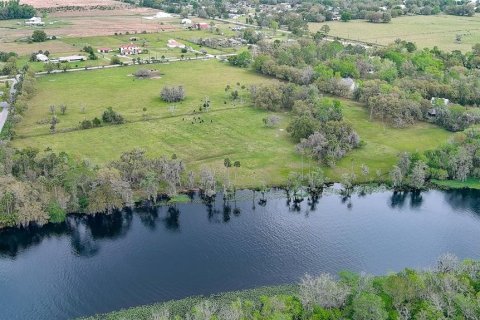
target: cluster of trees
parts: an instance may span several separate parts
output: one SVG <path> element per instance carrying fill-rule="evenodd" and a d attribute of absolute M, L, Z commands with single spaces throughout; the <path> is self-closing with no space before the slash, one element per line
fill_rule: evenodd
<path fill-rule="evenodd" d="M 228 61 L 231 65 L 244 68 L 248 67 L 251 64 L 252 60 L 252 56 L 250 52 L 248 51 L 243 51 L 243 52 L 237 55 L 232 56 L 228 57 Z"/>
<path fill-rule="evenodd" d="M 97 60 L 98 58 L 96 54 L 94 49 L 90 46 L 85 46 L 83 49 L 84 52 L 88 53 L 88 59 L 91 60 Z"/>
<path fill-rule="evenodd" d="M 161 99 L 166 102 L 177 102 L 181 101 L 185 99 L 185 91 L 183 87 L 184 86 L 174 86 L 168 87 L 170 86 L 166 86 L 162 88 L 160 95 Z"/>
<path fill-rule="evenodd" d="M 79 161 L 62 152 L 58 154 L 48 150 L 41 152 L 31 148 L 20 150 L 13 149 L 2 143 L 0 149 L 0 228 L 12 226 L 26 226 L 31 223 L 42 224 L 62 221 L 69 212 L 92 214 L 101 213 L 107 213 L 133 204 L 133 193 L 140 195 L 142 198 L 156 201 L 158 193 L 164 192 L 171 196 L 176 195 L 179 188 L 188 187 L 183 182 L 183 174 L 186 168 L 180 159 L 154 158 L 147 158 L 144 151 L 138 149 L 123 153 L 119 159 L 103 167 L 94 166 L 87 161 Z M 192 188 L 195 181 L 193 176 L 191 183 Z"/>
<path fill-rule="evenodd" d="M 1 52 L 0 55 L 1 60 L 0 61 L 5 62 L 0 70 L 0 75 L 8 75 L 13 76 L 17 74 L 18 73 L 17 60 L 17 56 L 18 55 L 9 53 Z"/>
<path fill-rule="evenodd" d="M 0 20 L 17 19 L 28 19 L 34 16 L 36 11 L 34 7 L 30 5 L 24 4 L 20 4 L 20 0 L 10 0 L 6 1 L 0 1 Z"/>
<path fill-rule="evenodd" d="M 6 62 L 12 57 L 17 58 L 18 56 L 18 54 L 14 52 L 8 52 L 0 51 L 0 62 Z"/>
<path fill-rule="evenodd" d="M 480 315 L 480 262 L 471 260 L 460 262 L 452 254 L 445 254 L 439 258 L 435 267 L 428 271 L 418 271 L 409 269 L 383 276 L 373 276 L 365 274 L 357 274 L 346 271 L 340 273 L 338 278 L 328 274 L 321 274 L 317 276 L 306 275 L 296 288 L 284 289 L 284 294 L 270 294 L 241 299 L 202 299 L 200 302 L 196 301 L 192 308 L 182 308 L 182 311 L 171 311 L 168 307 L 158 308 L 152 312 L 152 319 L 170 320 L 183 319 L 197 319 L 201 320 L 224 319 L 238 320 L 243 319 L 256 319 L 260 320 L 277 319 L 294 319 L 317 320 L 344 319 L 363 320 L 412 319 L 477 319 Z"/>
<path fill-rule="evenodd" d="M 455 180 L 464 181 L 470 178 L 480 178 L 480 131 L 477 129 L 469 129 L 464 132 L 456 135 L 453 140 L 434 150 L 429 150 L 422 154 L 418 153 L 403 153 L 399 155 L 398 161 L 391 171 L 390 175 L 393 186 L 398 189 L 407 188 L 405 187 L 421 190 L 430 179 L 443 180 Z"/>
<path fill-rule="evenodd" d="M 322 97 L 315 85 L 299 86 L 291 83 L 287 84 L 278 83 L 275 84 L 252 86 L 250 92 L 252 102 L 255 107 L 270 111 L 291 111 L 293 118 L 287 129 L 294 141 L 298 143 L 297 150 L 303 154 L 307 154 L 328 165 L 334 165 L 337 160 L 342 158 L 346 153 L 352 149 L 360 146 L 360 138 L 349 123 L 343 121 L 342 106 L 340 101 Z M 270 121 L 266 118 L 264 123 L 270 125 Z"/>
<path fill-rule="evenodd" d="M 465 3 L 467 4 L 452 5 L 446 6 L 444 12 L 451 15 L 464 16 L 471 16 L 475 15 L 475 5 L 472 3 Z"/>
<path fill-rule="evenodd" d="M 343 45 L 338 41 L 322 41 L 323 35 L 312 40 L 307 39 L 285 42 L 276 41 L 272 42 L 259 41 L 252 66 L 257 72 L 302 85 L 313 84 L 322 92 L 356 99 L 366 104 L 369 109 L 371 117 L 399 127 L 405 127 L 417 121 L 430 121 L 452 131 L 460 131 L 478 121 L 476 109 L 471 107 L 480 105 L 480 93 L 478 80 L 480 76 L 480 44 L 473 47 L 471 52 L 463 54 L 458 51 L 447 53 L 435 48 L 431 49 L 417 50 L 415 44 L 399 40 L 387 47 L 367 49 L 361 46 Z M 432 103 L 439 100 L 449 102 L 444 105 Z M 438 116 L 432 117 L 432 113 Z"/>

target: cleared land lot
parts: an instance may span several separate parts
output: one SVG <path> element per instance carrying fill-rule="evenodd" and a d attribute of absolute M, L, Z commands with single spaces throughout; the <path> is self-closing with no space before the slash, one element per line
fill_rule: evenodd
<path fill-rule="evenodd" d="M 163 65 L 148 65 L 164 74 L 158 79 L 138 80 L 130 75 L 139 67 L 127 67 L 107 70 L 91 71 L 43 76 L 38 81 L 38 93 L 33 99 L 24 119 L 17 128 L 18 138 L 13 141 L 15 147 L 51 148 L 56 151 L 65 151 L 79 158 L 87 158 L 96 163 L 105 163 L 118 157 L 121 152 L 137 147 L 146 149 L 150 155 L 170 155 L 175 153 L 187 162 L 189 168 L 195 170 L 205 165 L 216 168 L 217 172 L 224 173 L 223 162 L 224 157 L 241 161 L 242 166 L 238 171 L 238 183 L 244 186 L 284 183 L 290 171 L 300 171 L 302 164 L 301 158 L 295 151 L 294 145 L 285 129 L 290 119 L 288 114 L 279 114 L 282 119 L 280 128 L 270 129 L 263 127 L 262 119 L 269 113 L 249 107 L 247 90 L 250 84 L 274 81 L 257 75 L 247 70 L 231 67 L 216 61 L 192 61 Z M 400 151 L 421 151 L 435 147 L 447 140 L 450 134 L 440 128 L 426 124 L 419 124 L 407 129 L 384 128 L 381 123 L 368 121 L 368 114 L 362 106 L 349 101 L 344 101 L 345 118 L 352 123 L 366 144 L 361 149 L 354 151 L 334 168 L 327 169 L 328 177 L 338 181 L 342 173 L 354 170 L 358 173 L 360 165 L 364 163 L 370 166 L 372 178 L 378 168 L 385 174 L 391 167 Z M 58 115 L 60 122 L 58 126 L 59 131 L 77 127 L 80 121 L 100 116 L 107 107 L 112 107 L 127 118 L 128 124 L 53 134 L 49 134 L 49 125 L 44 122 L 51 117 L 49 105 L 67 104 L 67 115 Z M 162 102 L 159 97 L 160 89 L 165 85 L 184 85 L 187 95 L 186 101 L 175 104 L 176 110 L 172 113 L 171 104 Z M 225 89 L 226 84 L 239 90 L 243 98 L 236 102 L 232 101 Z M 197 110 L 206 96 L 211 102 L 211 111 L 199 114 Z M 194 117 L 203 119 L 201 124 Z M 144 122 L 144 114 L 150 119 Z M 305 169 L 309 165 L 306 160 Z"/>
<path fill-rule="evenodd" d="M 393 42 L 398 38 L 414 42 L 420 47 L 432 47 L 437 46 L 441 49 L 449 51 L 456 50 L 469 51 L 474 44 L 480 42 L 480 14 L 473 17 L 462 17 L 445 15 L 429 16 L 411 16 L 395 18 L 389 24 L 376 24 L 358 20 L 354 20 L 347 23 L 336 21 L 327 23 L 331 29 L 329 35 L 381 44 L 385 45 Z M 309 25 L 311 32 L 316 32 L 324 23 L 312 23 Z M 462 41 L 458 44 L 455 37 L 458 34 L 462 35 Z"/>

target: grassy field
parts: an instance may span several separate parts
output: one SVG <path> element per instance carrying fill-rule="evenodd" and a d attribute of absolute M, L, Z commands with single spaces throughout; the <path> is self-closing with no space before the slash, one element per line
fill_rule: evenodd
<path fill-rule="evenodd" d="M 465 188 L 474 189 L 480 189 L 480 179 L 470 178 L 465 181 L 453 180 L 439 181 L 441 180 L 433 180 L 432 183 L 437 186 L 450 189 L 461 189 Z"/>
<path fill-rule="evenodd" d="M 103 164 L 116 158 L 123 152 L 136 147 L 144 148 L 152 156 L 177 154 L 179 158 L 185 159 L 189 168 L 195 170 L 205 165 L 215 168 L 218 173 L 224 175 L 223 159 L 229 157 L 232 161 L 239 160 L 243 166 L 237 171 L 237 183 L 243 186 L 274 185 L 283 184 L 291 171 L 301 171 L 302 159 L 295 151 L 294 145 L 285 129 L 289 121 L 289 114 L 279 114 L 282 119 L 279 128 L 271 129 L 263 127 L 262 120 L 268 113 L 249 107 L 247 90 L 250 84 L 273 81 L 247 70 L 236 68 L 212 60 L 208 61 L 189 61 L 164 65 L 148 65 L 159 70 L 163 75 L 158 79 L 139 80 L 130 75 L 139 67 L 131 67 L 42 76 L 38 80 L 38 94 L 30 101 L 30 107 L 24 119 L 17 127 L 17 137 L 12 143 L 17 147 L 33 146 L 42 150 L 49 147 L 56 151 L 65 151 L 80 158 L 89 158 L 93 163 Z M 396 160 L 396 155 L 402 151 L 421 151 L 435 147 L 447 140 L 450 134 L 435 126 L 421 123 L 407 129 L 393 129 L 368 120 L 368 114 L 362 106 L 346 100 L 344 111 L 346 120 L 351 122 L 366 144 L 362 148 L 354 151 L 334 168 L 326 169 L 327 176 L 337 182 L 343 172 L 351 172 L 352 166 L 357 173 L 362 163 L 371 167 L 371 178 L 375 177 L 377 168 L 387 173 Z M 57 114 L 60 121 L 58 131 L 68 131 L 77 127 L 80 121 L 100 116 L 108 106 L 124 115 L 128 124 L 50 134 L 48 120 L 51 116 L 49 105 L 67 104 L 66 115 Z M 183 102 L 175 104 L 175 111 L 158 97 L 163 85 L 184 85 L 188 97 Z M 224 90 L 227 84 L 240 91 L 240 99 L 234 102 Z M 211 111 L 198 114 L 199 107 L 206 96 L 211 102 Z M 305 168 L 316 165 L 305 160 Z M 199 116 L 204 122 L 194 121 Z"/>
<path fill-rule="evenodd" d="M 463 17 L 446 15 L 428 16 L 407 16 L 392 19 L 391 23 L 385 24 L 380 23 L 376 24 L 367 22 L 362 20 L 354 20 L 347 23 L 336 21 L 326 23 L 331 27 L 329 36 L 335 36 L 385 45 L 393 42 L 398 38 L 414 42 L 421 48 L 426 47 L 430 48 L 437 46 L 441 49 L 449 51 L 454 50 L 469 51 L 473 45 L 480 42 L 480 14 L 473 17 Z M 309 25 L 311 32 L 316 32 L 324 23 L 312 23 Z M 459 43 L 456 42 L 456 34 L 462 35 L 462 41 Z"/>

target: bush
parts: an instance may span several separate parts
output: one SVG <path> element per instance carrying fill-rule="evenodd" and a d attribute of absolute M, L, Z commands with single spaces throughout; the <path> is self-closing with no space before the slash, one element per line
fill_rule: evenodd
<path fill-rule="evenodd" d="M 100 127 L 101 125 L 101 120 L 96 117 L 92 120 L 92 123 L 93 127 Z"/>
<path fill-rule="evenodd" d="M 91 126 L 93 126 L 91 121 L 86 119 L 87 120 L 83 120 L 80 124 L 81 129 L 89 129 L 93 127 Z"/>
<path fill-rule="evenodd" d="M 102 116 L 102 118 L 103 122 L 107 123 L 116 124 L 120 124 L 124 123 L 124 118 L 118 113 L 113 110 L 112 107 L 110 107 L 106 110 L 105 110 Z"/>
<path fill-rule="evenodd" d="M 65 221 L 66 216 L 66 212 L 65 211 L 58 203 L 59 202 L 51 202 L 48 207 L 47 209 L 50 219 L 49 217 L 49 222 L 55 223 L 59 223 Z"/>
<path fill-rule="evenodd" d="M 110 61 L 110 64 L 113 65 L 121 65 L 122 63 L 119 57 L 115 56 L 113 56 Z"/>

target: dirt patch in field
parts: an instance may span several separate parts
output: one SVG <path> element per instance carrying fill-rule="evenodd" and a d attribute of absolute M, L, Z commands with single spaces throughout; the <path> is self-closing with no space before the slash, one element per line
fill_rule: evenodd
<path fill-rule="evenodd" d="M 155 14 L 159 11 L 145 8 L 133 8 L 131 9 L 99 10 L 95 10 L 56 12 L 48 15 L 47 24 L 44 29 L 48 36 L 67 37 L 103 36 L 118 33 L 124 34 L 128 32 L 132 34 L 144 32 L 155 32 L 170 31 L 178 29 L 181 26 L 178 24 L 179 18 L 160 19 L 150 20 L 145 18 Z M 20 39 L 31 36 L 32 32 L 38 28 L 25 26 L 20 22 L 10 22 L 0 22 L 0 47 L 4 48 L 4 43 L 11 43 Z M 11 44 L 9 48 L 17 46 L 24 47 L 24 44 Z"/>
<path fill-rule="evenodd" d="M 38 52 L 39 50 L 53 52 L 56 54 L 63 53 L 70 53 L 79 51 L 74 47 L 68 44 L 58 41 L 48 41 L 41 43 L 30 43 L 32 44 L 24 43 L 0 43 L 1 50 L 6 51 L 12 51 L 17 53 L 20 55 L 27 55 L 33 52 Z"/>

